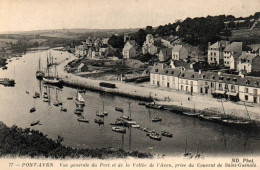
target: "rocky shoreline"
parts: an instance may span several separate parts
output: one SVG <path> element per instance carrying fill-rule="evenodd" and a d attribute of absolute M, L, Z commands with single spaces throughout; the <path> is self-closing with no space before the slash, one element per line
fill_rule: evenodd
<path fill-rule="evenodd" d="M 18 127 L 15 124 L 11 127 L 7 127 L 4 123 L 0 122 L 0 157 L 10 156 L 15 157 L 29 157 L 34 158 L 41 157 L 57 159 L 72 158 L 97 158 L 101 159 L 110 158 L 124 158 L 128 157 L 145 158 L 152 158 L 153 156 L 149 153 L 144 153 L 137 151 L 131 151 L 127 152 L 122 149 L 108 148 L 84 149 L 80 149 L 62 145 L 63 138 L 59 136 L 57 140 L 53 140 L 49 138 L 45 135 L 39 131 L 28 128 L 23 129 Z"/>

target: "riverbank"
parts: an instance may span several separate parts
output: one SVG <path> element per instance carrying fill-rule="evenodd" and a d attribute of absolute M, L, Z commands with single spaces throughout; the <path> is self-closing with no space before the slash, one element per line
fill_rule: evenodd
<path fill-rule="evenodd" d="M 246 108 L 243 102 L 233 102 L 224 100 L 216 99 L 210 96 L 197 94 L 194 93 L 192 96 L 188 93 L 166 88 L 152 86 L 148 83 L 137 84 L 131 83 L 127 83 L 119 81 L 105 81 L 97 79 L 93 79 L 80 77 L 75 75 L 71 73 L 64 72 L 64 66 L 75 58 L 73 55 L 70 59 L 62 63 L 57 67 L 59 71 L 60 75 L 63 79 L 65 85 L 84 88 L 97 91 L 101 91 L 114 94 L 138 99 L 147 100 L 151 98 L 156 101 L 157 104 L 165 106 L 169 106 L 182 111 L 189 111 L 194 109 L 195 106 L 196 111 L 210 114 L 215 113 L 223 114 L 228 115 L 233 117 L 237 117 L 245 119 L 249 119 L 246 109 L 247 109 L 251 120 L 258 122 L 260 122 L 260 116 L 259 109 L 260 111 L 260 106 L 256 104 L 246 104 Z M 100 82 L 104 82 L 111 83 L 115 84 L 117 88 L 113 89 L 98 86 Z M 224 107 L 222 107 L 222 101 Z"/>
<path fill-rule="evenodd" d="M 148 153 L 144 153 L 136 151 L 127 152 L 122 149 L 109 148 L 93 149 L 79 149 L 61 145 L 63 139 L 59 135 L 57 140 L 53 140 L 46 137 L 48 136 L 36 130 L 33 130 L 29 128 L 23 129 L 16 126 L 15 125 L 11 127 L 7 127 L 4 123 L 0 122 L 0 157 L 9 156 L 19 156 L 17 157 L 23 156 L 27 157 L 28 156 L 32 158 L 36 157 L 55 158 L 55 159 L 60 158 L 97 158 L 102 159 L 111 157 L 118 158 L 124 158 L 129 156 L 139 158 L 152 158 L 152 155 Z"/>

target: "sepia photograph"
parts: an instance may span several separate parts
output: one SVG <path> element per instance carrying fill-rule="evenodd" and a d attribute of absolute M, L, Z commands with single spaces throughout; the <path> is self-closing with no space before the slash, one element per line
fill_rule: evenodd
<path fill-rule="evenodd" d="M 60 0 L 0 0 L 0 169 L 120 169 L 208 169 L 212 168 L 225 169 L 259 169 L 260 151 L 260 0 L 228 0 L 209 1 L 203 0 Z"/>

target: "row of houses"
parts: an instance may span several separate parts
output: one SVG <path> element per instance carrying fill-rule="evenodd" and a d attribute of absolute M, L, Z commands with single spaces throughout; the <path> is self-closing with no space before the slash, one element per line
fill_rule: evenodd
<path fill-rule="evenodd" d="M 94 39 L 90 37 L 88 37 L 81 45 L 77 46 L 75 46 L 75 55 L 78 57 L 85 57 L 85 56 L 89 58 L 96 58 L 100 57 L 105 56 L 108 54 L 108 39 L 110 38 L 98 38 Z"/>
<path fill-rule="evenodd" d="M 260 78 L 256 77 L 242 77 L 238 75 L 228 74 L 220 72 L 221 71 L 215 72 L 211 72 L 207 71 L 203 72 L 202 71 L 196 72 L 188 70 L 184 71 L 170 67 L 162 63 L 158 63 L 150 70 L 150 84 L 154 86 L 158 86 L 186 92 L 195 93 L 199 93 L 207 95 L 212 95 L 213 97 L 224 98 L 235 101 L 241 100 L 242 101 L 254 103 L 260 103 Z"/>
<path fill-rule="evenodd" d="M 166 45 L 168 47 L 160 49 L 158 53 L 158 49 L 154 44 L 154 39 L 153 35 L 149 34 L 147 34 L 145 42 L 143 44 L 142 48 L 142 52 L 143 54 L 158 55 L 159 60 L 161 61 L 165 61 L 169 59 L 178 60 L 184 60 L 188 58 L 188 52 L 186 48 L 184 46 L 180 45 L 171 45 L 170 42 L 167 41 L 162 39 L 161 42 L 161 43 Z M 126 42 L 122 52 L 124 60 L 125 59 L 134 58 L 137 54 L 136 49 L 137 51 L 138 46 L 137 44 L 134 40 L 130 40 L 126 38 L 125 39 Z"/>

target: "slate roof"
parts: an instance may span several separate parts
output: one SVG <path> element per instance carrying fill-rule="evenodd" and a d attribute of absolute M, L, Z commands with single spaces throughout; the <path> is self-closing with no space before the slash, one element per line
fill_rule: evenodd
<path fill-rule="evenodd" d="M 251 62 L 257 55 L 256 54 L 243 52 L 239 57 L 239 59 L 246 59 L 250 61 Z"/>
<path fill-rule="evenodd" d="M 198 80 L 199 76 L 199 73 L 197 72 L 189 71 L 185 71 L 181 73 L 179 77 L 179 78 L 191 80 Z"/>
<path fill-rule="evenodd" d="M 163 54 L 164 55 L 172 55 L 172 49 L 170 48 L 165 48 L 161 49 L 161 51 Z"/>
<path fill-rule="evenodd" d="M 260 88 L 260 77 L 244 77 L 246 78 L 241 78 L 239 81 L 239 85 L 244 86 L 259 88 Z"/>
<path fill-rule="evenodd" d="M 242 42 L 234 42 L 230 44 L 223 50 L 226 51 L 230 52 L 231 51 L 236 52 L 240 50 L 241 52 L 242 50 Z"/>
<path fill-rule="evenodd" d="M 162 70 L 161 69 L 160 74 L 165 75 L 177 77 L 180 75 L 181 71 L 179 70 L 174 69 L 170 68 L 166 68 Z"/>

